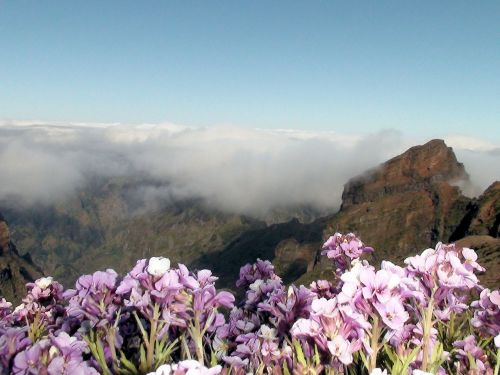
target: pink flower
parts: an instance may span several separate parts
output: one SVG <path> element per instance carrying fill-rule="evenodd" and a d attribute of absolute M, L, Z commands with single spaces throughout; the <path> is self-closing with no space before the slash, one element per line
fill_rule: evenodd
<path fill-rule="evenodd" d="M 351 353 L 350 343 L 346 340 L 340 335 L 338 335 L 332 340 L 327 342 L 328 348 L 333 357 L 336 358 L 345 365 L 349 365 L 353 360 L 352 351 Z"/>
<path fill-rule="evenodd" d="M 391 329 L 395 330 L 399 330 L 403 327 L 405 322 L 409 319 L 409 314 L 405 310 L 403 305 L 398 297 L 393 297 L 384 303 L 375 303 L 374 305 L 376 309 L 379 313 L 384 323 Z"/>
<path fill-rule="evenodd" d="M 469 270 L 475 269 L 481 272 L 485 271 L 484 267 L 481 266 L 476 262 L 478 257 L 477 256 L 476 252 L 472 249 L 468 248 L 463 248 L 462 250 L 462 254 L 465 260 L 465 266 L 469 268 L 471 269 Z"/>
<path fill-rule="evenodd" d="M 323 330 L 322 326 L 318 322 L 314 320 L 306 319 L 298 319 L 294 324 L 291 329 L 291 335 L 299 338 L 310 337 L 314 337 L 319 335 Z"/>
<path fill-rule="evenodd" d="M 396 275 L 392 274 L 385 270 L 380 270 L 376 273 L 371 270 L 367 270 L 360 274 L 360 279 L 363 285 L 362 292 L 365 299 L 369 300 L 373 300 L 377 301 L 381 303 L 387 302 L 391 297 L 391 289 L 398 285 L 399 279 Z"/>

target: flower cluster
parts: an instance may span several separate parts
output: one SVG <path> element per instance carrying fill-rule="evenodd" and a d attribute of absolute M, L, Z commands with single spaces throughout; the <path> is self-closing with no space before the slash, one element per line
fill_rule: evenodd
<path fill-rule="evenodd" d="M 244 298 L 236 304 L 232 293 L 215 288 L 217 278 L 208 270 L 190 271 L 184 264 L 172 267 L 169 259 L 161 257 L 140 260 L 123 278 L 111 269 L 81 276 L 73 289 L 66 290 L 49 276 L 27 284 L 27 294 L 16 308 L 4 299 L 0 299 L 0 374 L 113 374 L 187 375 L 304 374 L 355 373 L 376 375 L 399 374 L 493 374 L 500 358 L 500 294 L 498 290 L 483 289 L 476 274 L 483 271 L 473 250 L 440 243 L 416 256 L 407 258 L 403 267 L 384 260 L 378 269 L 361 256 L 374 250 L 366 246 L 352 233 L 345 235 L 337 233 L 323 245 L 323 253 L 333 261 L 334 269 L 331 279 L 314 281 L 309 287 L 284 284 L 269 261 L 258 260 L 241 268 L 237 286 L 244 289 Z"/>
<path fill-rule="evenodd" d="M 485 289 L 481 292 L 479 301 L 474 301 L 471 305 L 474 309 L 474 315 L 471 322 L 474 327 L 478 328 L 480 332 L 487 336 L 490 335 L 499 335 L 500 333 L 499 326 L 500 328 L 500 293 L 498 290 L 492 291 L 489 289 Z"/>
<path fill-rule="evenodd" d="M 257 281 L 272 280 L 281 281 L 281 279 L 276 275 L 274 271 L 274 267 L 271 262 L 257 259 L 256 263 L 252 264 L 247 264 L 240 269 L 239 279 L 237 280 L 236 285 L 238 287 L 247 287 Z"/>
<path fill-rule="evenodd" d="M 362 348 L 367 335 L 367 330 L 372 326 L 366 321 L 365 317 L 354 310 L 347 304 L 341 305 L 336 298 L 329 299 L 321 298 L 312 301 L 311 308 L 311 315 L 309 319 L 300 319 L 296 321 L 291 330 L 291 335 L 302 340 L 302 345 L 306 352 L 313 353 L 316 346 L 321 352 L 335 368 L 351 364 L 353 360 L 353 354 Z"/>
<path fill-rule="evenodd" d="M 39 374 L 43 373 L 52 374 L 71 374 L 96 375 L 99 373 L 85 361 L 83 360 L 82 355 L 87 346 L 85 342 L 79 340 L 74 337 L 70 337 L 67 333 L 63 332 L 56 336 L 51 334 L 48 338 L 40 340 L 25 350 L 20 352 L 15 356 L 12 371 L 13 374 Z"/>
<path fill-rule="evenodd" d="M 167 364 L 161 365 L 155 372 L 151 372 L 147 375 L 217 375 L 221 373 L 222 369 L 220 365 L 215 366 L 211 368 L 208 368 L 202 365 L 198 361 L 192 360 L 186 360 L 180 362 L 177 364 Z"/>
<path fill-rule="evenodd" d="M 23 322 L 27 321 L 41 325 L 50 330 L 54 328 L 62 317 L 64 313 L 64 307 L 62 306 L 63 296 L 63 286 L 51 277 L 44 277 L 37 280 L 33 283 L 26 284 L 28 294 L 23 299 L 21 304 L 16 307 L 13 312 L 11 318 L 18 322 Z"/>
<path fill-rule="evenodd" d="M 337 268 L 337 273 L 340 274 L 348 268 L 351 261 L 358 259 L 365 253 L 373 252 L 373 248 L 365 246 L 361 240 L 352 233 L 349 233 L 344 235 L 340 233 L 336 233 L 324 243 L 322 254 L 327 256 L 329 259 L 333 259 Z"/>
<path fill-rule="evenodd" d="M 465 372 L 471 368 L 476 368 L 481 373 L 491 373 L 492 370 L 488 361 L 488 357 L 482 348 L 478 344 L 475 337 L 473 335 L 469 335 L 462 340 L 457 341 L 452 344 L 457 349 L 456 354 L 456 358 L 458 359 L 459 363 L 457 367 L 458 372 Z"/>

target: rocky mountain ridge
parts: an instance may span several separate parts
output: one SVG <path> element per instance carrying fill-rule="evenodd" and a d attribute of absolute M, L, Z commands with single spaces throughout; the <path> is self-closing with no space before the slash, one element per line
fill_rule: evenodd
<path fill-rule="evenodd" d="M 498 284 L 499 264 L 500 181 L 494 182 L 477 200 L 464 196 L 458 186 L 469 183 L 466 171 L 453 152 L 442 140 L 433 140 L 423 145 L 413 147 L 376 168 L 350 180 L 345 185 L 339 212 L 304 223 L 296 219 L 287 222 L 270 224 L 249 217 L 221 212 L 207 207 L 195 199 L 167 203 L 158 210 L 146 212 L 136 212 L 128 191 L 135 185 L 145 181 L 101 181 L 82 191 L 72 200 L 50 207 L 35 207 L 28 210 L 21 210 L 10 207 L 0 208 L 11 220 L 13 237 L 20 248 L 33 254 L 34 262 L 67 285 L 71 285 L 80 274 L 110 267 L 120 272 L 128 271 L 138 258 L 161 255 L 197 268 L 209 268 L 220 277 L 220 286 L 232 287 L 241 265 L 259 258 L 272 260 L 286 282 L 305 282 L 329 272 L 328 263 L 318 255 L 323 241 L 336 231 L 357 233 L 363 241 L 376 249 L 372 261 L 376 264 L 384 258 L 399 263 L 405 258 L 439 242 L 458 241 L 476 247 L 488 270 L 484 278 L 488 283 Z"/>
<path fill-rule="evenodd" d="M 272 260 L 279 270 L 284 271 L 285 281 L 294 281 L 297 274 L 303 273 L 296 281 L 306 283 L 320 276 L 327 277 L 330 271 L 328 259 L 319 256 L 322 243 L 334 232 L 353 232 L 359 235 L 365 243 L 375 248 L 371 261 L 378 265 L 382 259 L 400 263 L 407 257 L 435 245 L 438 241 L 449 242 L 463 239 L 462 246 L 472 243 L 478 252 L 488 271 L 482 278 L 488 285 L 497 285 L 500 281 L 500 243 L 498 229 L 500 195 L 499 182 L 495 182 L 477 200 L 464 196 L 456 184 L 469 183 L 469 178 L 462 164 L 458 162 L 452 150 L 441 140 L 433 140 L 423 145 L 413 147 L 376 168 L 347 182 L 344 188 L 342 205 L 339 212 L 306 225 L 293 221 L 256 232 L 254 236 L 246 234 L 218 254 L 201 258 L 197 265 L 208 264 L 216 274 L 221 274 L 223 284 L 229 287 L 236 276 L 238 267 L 244 261 L 253 261 L 257 256 Z M 468 234 L 478 234 L 482 237 L 468 238 Z"/>

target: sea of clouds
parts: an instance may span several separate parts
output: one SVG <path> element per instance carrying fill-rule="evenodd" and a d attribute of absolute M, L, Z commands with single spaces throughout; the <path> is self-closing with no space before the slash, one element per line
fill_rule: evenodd
<path fill-rule="evenodd" d="M 166 123 L 132 125 L 118 124 L 51 123 L 39 121 L 1 121 L 0 126 L 0 200 L 14 200 L 25 205 L 37 203 L 50 204 L 69 196 L 85 185 L 91 176 L 147 176 L 165 184 L 143 185 L 137 193 L 144 197 L 145 204 L 152 206 L 159 199 L 201 198 L 210 205 L 227 211 L 261 216 L 272 208 L 307 205 L 322 210 L 334 210 L 339 207 L 343 188 L 348 179 L 365 171 L 417 144 L 423 143 L 429 139 L 414 139 L 392 129 L 370 134 L 253 129 L 230 126 L 215 126 L 198 128 Z M 448 145 L 453 147 L 459 160 L 464 163 L 474 185 L 465 193 L 476 196 L 495 180 L 500 179 L 500 147 L 485 140 L 455 135 L 444 137 Z"/>

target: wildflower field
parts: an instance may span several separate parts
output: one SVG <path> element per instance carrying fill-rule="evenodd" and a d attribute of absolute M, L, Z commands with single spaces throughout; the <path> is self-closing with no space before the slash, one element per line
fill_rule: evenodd
<path fill-rule="evenodd" d="M 261 260 L 242 267 L 236 286 L 245 290 L 245 297 L 237 303 L 232 293 L 215 289 L 216 278 L 209 269 L 193 272 L 181 264 L 172 269 L 169 259 L 158 257 L 139 260 L 133 269 L 122 277 L 111 269 L 81 276 L 73 289 L 67 289 L 49 276 L 27 284 L 27 294 L 16 308 L 4 299 L 0 299 L 0 368 L 2 374 L 155 374 L 159 375 L 202 374 L 284 374 L 498 374 L 500 363 L 500 292 L 482 288 L 476 274 L 483 271 L 474 250 L 440 243 L 435 247 L 405 260 L 405 268 L 384 260 L 378 268 L 361 259 L 363 253 L 374 251 L 352 234 L 335 234 L 325 242 L 322 253 L 333 262 L 334 270 L 328 280 L 317 280 L 308 287 L 283 284 L 270 262 Z"/>

